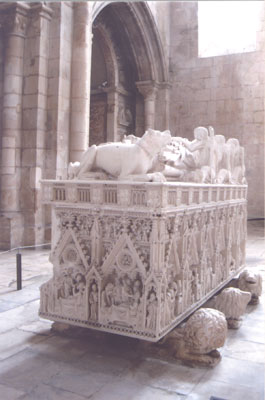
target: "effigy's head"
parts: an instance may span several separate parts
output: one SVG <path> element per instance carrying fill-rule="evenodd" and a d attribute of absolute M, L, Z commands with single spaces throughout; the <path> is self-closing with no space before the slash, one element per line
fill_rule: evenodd
<path fill-rule="evenodd" d="M 208 132 L 207 128 L 203 127 L 196 127 L 194 130 L 194 137 L 195 139 L 204 141 L 208 139 Z"/>

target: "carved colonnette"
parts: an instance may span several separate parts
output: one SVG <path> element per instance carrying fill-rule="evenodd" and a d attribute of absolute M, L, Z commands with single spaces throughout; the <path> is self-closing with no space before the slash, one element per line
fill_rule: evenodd
<path fill-rule="evenodd" d="M 231 280 L 245 265 L 246 217 L 247 185 L 215 185 L 180 183 L 146 183 L 107 181 L 42 181 L 43 201 L 53 205 L 53 238 L 51 260 L 54 266 L 54 277 L 41 287 L 40 317 L 153 341 L 157 341 Z"/>

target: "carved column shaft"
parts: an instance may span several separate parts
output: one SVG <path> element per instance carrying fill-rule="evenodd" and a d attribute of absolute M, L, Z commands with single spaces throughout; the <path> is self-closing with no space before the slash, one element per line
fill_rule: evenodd
<path fill-rule="evenodd" d="M 24 223 L 25 227 L 24 234 L 24 244 L 44 243 L 44 235 L 45 231 L 44 218 L 44 208 L 41 203 L 40 186 L 40 179 L 44 177 L 43 171 L 44 171 L 46 159 L 47 123 L 47 101 L 48 79 L 49 34 L 51 16 L 53 11 L 41 2 L 32 4 L 31 9 L 31 18 L 27 33 L 27 37 L 25 45 L 24 77 L 23 110 L 23 138 L 22 161 L 22 170 L 23 184 L 21 188 L 21 198 L 23 206 Z"/>
<path fill-rule="evenodd" d="M 16 246 L 22 244 L 23 234 L 23 217 L 20 211 L 21 206 L 20 199 L 21 175 L 20 167 L 21 165 L 21 139 L 22 117 L 23 70 L 24 48 L 25 37 L 28 19 L 27 17 L 29 6 L 25 4 L 15 3 L 11 4 L 3 3 L 0 6 L 0 27 L 3 38 L 3 55 L 4 53 L 2 106 L 1 169 L 1 225 L 3 228 L 0 233 L 0 247 L 4 249 Z"/>
<path fill-rule="evenodd" d="M 107 141 L 116 141 L 120 138 L 117 137 L 117 130 L 118 108 L 118 103 L 119 95 L 116 89 L 115 88 L 107 93 L 107 103 L 108 101 L 107 110 Z"/>
<path fill-rule="evenodd" d="M 24 44 L 27 21 L 27 16 L 28 6 L 17 4 L 16 7 L 11 7 L 1 14 L 1 24 L 4 37 L 5 52 L 4 65 L 2 123 L 2 139 L 1 188 L 1 207 L 2 211 L 19 211 L 19 198 L 20 174 L 18 170 L 20 166 L 22 110 L 23 70 Z"/>
<path fill-rule="evenodd" d="M 71 78 L 72 82 L 71 87 L 72 91 L 71 108 L 70 153 L 69 155 L 70 161 L 76 161 L 80 160 L 82 153 L 88 148 L 89 140 L 89 128 L 90 106 L 90 84 L 91 62 L 92 38 L 91 5 L 87 2 L 74 3 L 74 16 L 73 39 L 72 62 L 72 74 Z"/>
<path fill-rule="evenodd" d="M 144 99 L 144 105 L 145 125 L 145 129 L 146 131 L 149 127 L 150 128 L 154 129 L 155 125 L 155 113 L 156 101 L 157 87 L 154 82 L 148 82 L 137 82 L 136 85 L 140 93 L 143 95 Z"/>

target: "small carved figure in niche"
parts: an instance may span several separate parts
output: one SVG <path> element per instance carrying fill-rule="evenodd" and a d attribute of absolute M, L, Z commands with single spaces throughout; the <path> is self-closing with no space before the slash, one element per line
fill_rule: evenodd
<path fill-rule="evenodd" d="M 131 112 L 129 108 L 125 106 L 122 106 L 119 112 L 119 122 L 120 124 L 128 127 L 129 126 L 132 124 L 133 117 Z"/>
<path fill-rule="evenodd" d="M 85 291 L 86 286 L 86 282 L 85 278 L 81 273 L 77 273 L 76 277 L 75 278 L 75 282 L 74 291 L 73 291 L 75 295 L 78 294 L 83 295 Z"/>
<path fill-rule="evenodd" d="M 132 258 L 129 253 L 124 253 L 122 256 L 121 260 L 120 260 L 123 267 L 128 268 L 130 268 L 132 264 Z"/>
<path fill-rule="evenodd" d="M 102 293 L 102 306 L 105 307 L 111 307 L 114 303 L 114 287 L 113 283 L 109 282 L 108 282 L 104 289 Z"/>
<path fill-rule="evenodd" d="M 42 295 L 40 299 L 40 307 L 41 311 L 46 313 L 50 311 L 49 308 L 49 299 L 52 298 L 52 286 L 49 280 L 46 284 L 45 282 L 41 287 L 42 293 Z"/>
<path fill-rule="evenodd" d="M 174 291 L 172 289 L 168 288 L 166 295 L 165 314 L 165 319 L 167 325 L 174 317 L 175 299 Z"/>
<path fill-rule="evenodd" d="M 74 284 L 72 276 L 73 270 L 74 269 L 70 268 L 68 270 L 63 272 L 62 277 L 62 281 L 60 286 L 58 290 L 58 298 L 61 298 L 66 299 L 72 296 L 73 294 L 73 290 Z"/>
<path fill-rule="evenodd" d="M 136 279 L 133 284 L 133 293 L 132 302 L 130 306 L 131 315 L 136 317 L 138 310 L 141 300 L 142 294 L 142 285 L 140 280 Z"/>
<path fill-rule="evenodd" d="M 197 280 L 196 271 L 194 270 L 192 271 L 191 282 L 191 286 L 192 294 L 195 301 L 197 298 Z"/>
<path fill-rule="evenodd" d="M 149 294 L 149 297 L 147 301 L 147 307 L 146 326 L 147 328 L 152 330 L 156 328 L 156 312 L 158 303 L 157 301 L 156 294 L 152 289 Z"/>
<path fill-rule="evenodd" d="M 96 283 L 95 282 L 91 284 L 91 287 L 89 295 L 89 317 L 92 320 L 98 320 L 98 288 Z"/>
<path fill-rule="evenodd" d="M 131 300 L 133 296 L 132 287 L 132 283 L 130 278 L 126 275 L 125 276 L 121 281 L 122 287 L 122 292 L 121 290 L 122 296 L 122 303 L 129 304 L 130 302 L 130 298 Z"/>

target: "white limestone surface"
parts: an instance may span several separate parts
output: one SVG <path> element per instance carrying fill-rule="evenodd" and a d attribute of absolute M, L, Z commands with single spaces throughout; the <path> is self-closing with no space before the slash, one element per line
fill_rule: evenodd
<path fill-rule="evenodd" d="M 53 215 L 53 227 L 51 260 L 54 266 L 54 277 L 41 287 L 40 316 L 48 319 L 153 341 L 157 341 L 231 280 L 245 265 L 246 217 L 247 185 L 198 184 L 194 183 L 109 181 L 69 180 L 63 181 L 47 180 L 42 182 L 43 202 L 52 205 Z"/>

